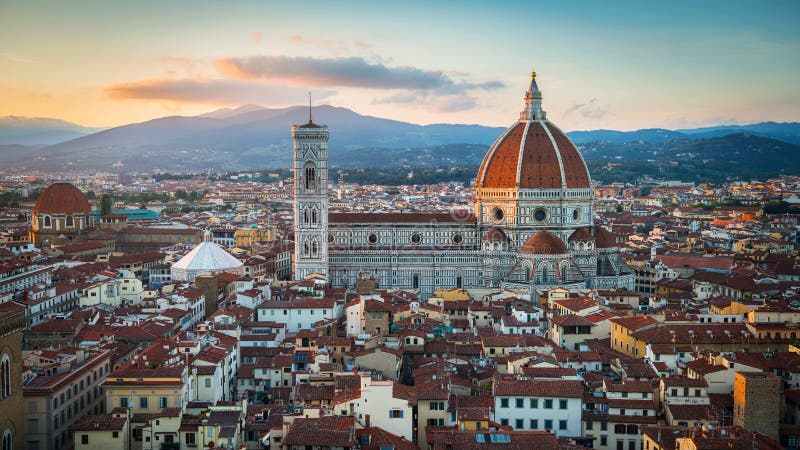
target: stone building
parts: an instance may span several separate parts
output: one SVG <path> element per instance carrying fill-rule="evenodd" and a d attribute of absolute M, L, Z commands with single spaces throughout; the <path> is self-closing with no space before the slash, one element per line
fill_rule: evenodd
<path fill-rule="evenodd" d="M 734 383 L 734 410 L 733 425 L 742 427 L 749 431 L 761 433 L 777 440 L 780 414 L 781 397 L 780 388 L 781 380 L 773 374 L 765 372 L 736 372 Z"/>
<path fill-rule="evenodd" d="M 22 340 L 20 331 L 25 325 L 25 311 L 23 307 L 10 302 L 0 303 L 0 413 L 0 449 L 20 449 L 25 448 L 25 437 L 22 390 L 22 358 L 21 354 Z"/>
<path fill-rule="evenodd" d="M 325 275 L 333 286 L 354 288 L 366 270 L 380 286 L 418 290 L 422 298 L 428 298 L 436 288 L 470 288 L 505 287 L 534 289 L 558 286 L 634 289 L 635 276 L 619 255 L 619 246 L 609 232 L 594 222 L 594 192 L 587 167 L 578 149 L 561 130 L 548 120 L 542 106 L 542 97 L 534 73 L 524 97 L 525 105 L 518 119 L 490 147 L 477 174 L 474 209 L 441 213 L 328 213 L 328 127 L 310 122 L 293 127 L 295 188 L 295 279 L 302 279 L 312 272 Z"/>

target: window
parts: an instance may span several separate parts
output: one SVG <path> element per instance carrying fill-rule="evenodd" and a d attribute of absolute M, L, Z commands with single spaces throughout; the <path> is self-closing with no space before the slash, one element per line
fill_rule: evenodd
<path fill-rule="evenodd" d="M 189 445 L 196 445 L 196 440 L 195 433 L 186 433 L 185 438 L 186 444 Z"/>
<path fill-rule="evenodd" d="M 601 435 L 600 440 L 600 445 L 602 446 L 606 446 L 607 444 L 607 435 Z"/>
<path fill-rule="evenodd" d="M 538 419 L 530 419 L 529 424 L 530 429 L 538 429 Z"/>
<path fill-rule="evenodd" d="M 538 399 L 536 398 L 532 398 L 529 400 L 529 404 L 530 408 L 534 408 L 534 409 L 538 408 Z"/>
<path fill-rule="evenodd" d="M 559 430 L 566 430 L 567 428 L 567 420 L 559 420 Z"/>
<path fill-rule="evenodd" d="M 553 400 L 551 399 L 545 399 L 544 402 L 544 408 L 547 409 L 553 409 Z"/>
<path fill-rule="evenodd" d="M 606 421 L 602 421 L 601 424 L 601 431 L 607 431 L 607 423 Z M 605 445 L 604 443 L 603 445 Z"/>
<path fill-rule="evenodd" d="M 28 433 L 32 434 L 37 433 L 38 433 L 38 419 L 31 419 L 29 420 L 28 421 Z"/>
<path fill-rule="evenodd" d="M 444 402 L 430 402 L 429 405 L 429 409 L 432 410 L 444 410 Z"/>
<path fill-rule="evenodd" d="M 516 408 L 523 408 L 524 406 L 524 399 L 522 398 L 517 398 L 515 402 L 516 406 Z"/>
<path fill-rule="evenodd" d="M 501 398 L 500 401 L 500 407 L 503 408 L 508 408 L 509 406 L 509 399 L 507 398 Z"/>
<path fill-rule="evenodd" d="M 11 371 L 10 358 L 7 354 L 3 354 L 0 360 L 0 399 L 5 398 L 11 396 Z"/>
<path fill-rule="evenodd" d="M 403 418 L 403 411 L 398 409 L 394 409 L 389 411 L 389 418 Z"/>
<path fill-rule="evenodd" d="M 124 408 L 127 408 L 128 406 L 128 398 L 123 398 L 125 397 L 121 398 L 120 399 L 120 406 Z"/>
<path fill-rule="evenodd" d="M 167 397 L 160 397 L 159 402 L 159 407 L 162 408 L 162 409 L 167 407 Z"/>
<path fill-rule="evenodd" d="M 81 444 L 86 445 L 88 445 L 89 441 L 89 436 L 85 434 L 82 434 L 81 437 Z"/>
<path fill-rule="evenodd" d="M 143 409 L 147 409 L 148 405 L 148 398 L 146 397 L 140 397 L 139 406 L 139 407 Z"/>
<path fill-rule="evenodd" d="M 524 427 L 524 423 L 523 419 L 516 419 L 515 422 L 515 429 L 521 429 Z"/>
<path fill-rule="evenodd" d="M 500 420 L 501 424 L 501 425 L 508 426 L 509 422 L 509 419 L 504 419 L 506 418 Z"/>
<path fill-rule="evenodd" d="M 553 421 L 549 419 L 548 419 L 544 421 L 544 426 L 546 430 L 552 430 L 553 428 Z"/>
<path fill-rule="evenodd" d="M 559 402 L 559 409 L 563 410 L 567 409 L 568 405 L 568 401 L 565 399 L 560 399 Z"/>
<path fill-rule="evenodd" d="M 119 433 L 116 431 L 115 430 L 112 434 L 112 437 L 116 439 L 117 438 L 119 437 Z"/>
<path fill-rule="evenodd" d="M 206 378 L 205 381 L 205 386 L 206 388 L 210 388 L 211 386 L 211 380 L 210 378 Z"/>
<path fill-rule="evenodd" d="M 213 428 L 209 428 L 211 427 L 207 428 L 207 432 L 206 434 L 208 438 L 213 438 Z"/>

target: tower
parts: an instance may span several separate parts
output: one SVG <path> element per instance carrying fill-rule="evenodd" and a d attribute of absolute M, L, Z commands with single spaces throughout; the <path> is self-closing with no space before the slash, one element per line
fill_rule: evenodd
<path fill-rule="evenodd" d="M 294 224 L 295 255 L 294 270 L 295 279 L 301 280 L 311 273 L 317 273 L 328 277 L 328 153 L 329 127 L 313 123 L 309 106 L 309 120 L 307 124 L 292 126 L 292 133 L 294 144 Z"/>

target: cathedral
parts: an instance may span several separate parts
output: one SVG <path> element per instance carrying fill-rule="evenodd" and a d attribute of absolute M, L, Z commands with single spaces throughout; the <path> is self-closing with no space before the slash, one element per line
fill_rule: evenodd
<path fill-rule="evenodd" d="M 310 122 L 292 128 L 294 144 L 294 197 L 295 279 L 302 279 L 313 273 L 324 275 L 334 287 L 355 287 L 358 277 L 368 274 L 383 288 L 417 289 L 421 298 L 428 298 L 436 288 L 512 288 L 533 290 L 558 286 L 573 288 L 634 288 L 635 277 L 619 254 L 619 246 L 610 232 L 594 222 L 594 191 L 588 169 L 579 151 L 562 130 L 548 120 L 542 106 L 542 96 L 534 72 L 524 96 L 525 105 L 518 120 L 502 133 L 488 150 L 477 173 L 474 205 L 471 213 L 328 213 L 328 127 Z"/>

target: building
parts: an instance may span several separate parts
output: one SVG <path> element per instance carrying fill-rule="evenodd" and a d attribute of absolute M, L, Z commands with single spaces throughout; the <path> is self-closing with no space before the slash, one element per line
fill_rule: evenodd
<path fill-rule="evenodd" d="M 193 281 L 199 275 L 214 275 L 223 272 L 227 272 L 239 275 L 244 275 L 243 263 L 218 245 L 212 241 L 212 236 L 210 231 L 206 231 L 202 242 L 191 251 L 178 261 L 172 265 L 171 270 L 172 280 L 183 281 Z"/>
<path fill-rule="evenodd" d="M 582 435 L 581 419 L 583 391 L 580 381 L 575 380 L 529 379 L 525 377 L 511 378 L 496 377 L 493 384 L 495 420 L 502 425 L 511 426 L 514 430 L 549 431 L 560 437 L 578 437 Z"/>
<path fill-rule="evenodd" d="M 22 359 L 21 355 L 22 339 L 20 331 L 25 325 L 25 315 L 24 308 L 11 302 L 0 303 L 0 411 L 3 411 L 0 415 L 0 449 L 25 448 L 25 437 L 22 388 Z"/>
<path fill-rule="evenodd" d="M 126 450 L 130 449 L 129 426 L 129 421 L 127 415 L 127 410 L 123 413 L 105 414 L 85 416 L 69 428 L 75 438 L 74 448 L 77 450 L 98 450 L 115 449 Z"/>
<path fill-rule="evenodd" d="M 145 359 L 137 360 L 136 358 L 112 373 L 102 385 L 105 393 L 106 410 L 110 411 L 117 407 L 128 408 L 134 413 L 160 413 L 164 408 L 177 407 L 184 411 L 189 400 L 190 394 L 193 390 L 194 379 L 186 366 L 165 366 L 151 367 Z"/>
<path fill-rule="evenodd" d="M 619 255 L 619 245 L 611 233 L 593 222 L 594 192 L 588 170 L 578 150 L 562 131 L 546 119 L 540 91 L 534 73 L 524 97 L 525 107 L 518 120 L 501 135 L 487 153 L 478 173 L 473 211 L 454 211 L 447 213 L 328 213 L 328 128 L 311 122 L 291 128 L 294 139 L 294 201 L 295 279 L 302 279 L 311 273 L 325 275 L 333 287 L 355 287 L 365 267 L 369 267 L 379 286 L 418 290 L 420 297 L 427 298 L 438 288 L 514 287 L 530 290 L 558 286 L 634 289 L 635 276 Z"/>
<path fill-rule="evenodd" d="M 90 414 L 98 414 L 104 411 L 104 399 L 100 388 L 110 371 L 111 349 L 97 352 L 87 352 L 80 350 L 74 354 L 61 354 L 53 351 L 43 350 L 49 354 L 36 356 L 33 367 L 35 376 L 28 380 L 22 389 L 24 398 L 27 431 L 26 440 L 27 448 L 37 448 L 43 450 L 57 450 L 72 445 L 73 436 L 70 432 L 70 427 L 83 416 Z M 65 360 L 61 370 L 49 370 L 53 364 L 59 364 L 60 360 Z"/>
<path fill-rule="evenodd" d="M 34 207 L 32 218 L 31 241 L 39 248 L 52 246 L 58 239 L 65 239 L 71 241 L 87 228 L 93 226 L 93 221 L 91 207 L 84 194 L 72 184 L 64 182 L 56 182 L 47 187 L 39 196 Z"/>
<path fill-rule="evenodd" d="M 777 440 L 780 415 L 781 397 L 781 379 L 772 374 L 765 372 L 736 372 L 734 386 L 734 408 L 733 425 L 742 427 L 752 432 L 758 432 Z"/>

